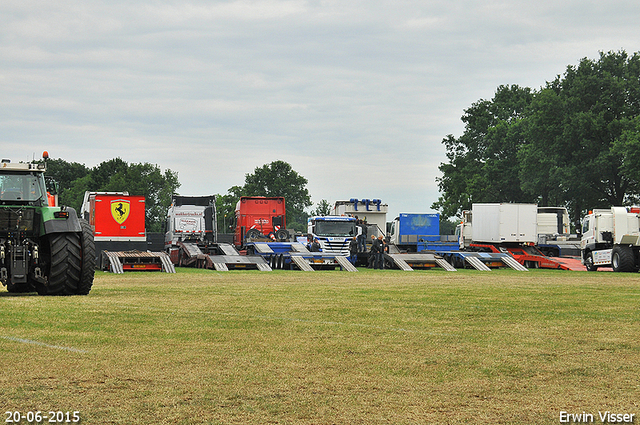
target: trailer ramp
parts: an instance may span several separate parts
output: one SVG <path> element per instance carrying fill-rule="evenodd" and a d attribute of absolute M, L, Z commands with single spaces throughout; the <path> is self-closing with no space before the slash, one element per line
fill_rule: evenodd
<path fill-rule="evenodd" d="M 443 258 L 438 258 L 436 257 L 435 261 L 439 266 L 447 271 L 457 271 L 456 269 Z"/>
<path fill-rule="evenodd" d="M 346 257 L 342 256 L 336 256 L 335 258 L 339 265 L 345 270 L 349 272 L 355 272 L 359 271 L 356 268 Z"/>
<path fill-rule="evenodd" d="M 503 263 L 515 270 L 520 271 L 527 271 L 529 270 L 512 257 L 506 255 L 503 259 Z"/>
<path fill-rule="evenodd" d="M 309 264 L 307 260 L 301 256 L 297 255 L 292 255 L 291 258 L 292 261 L 300 270 L 305 271 L 314 271 L 314 270 Z"/>
<path fill-rule="evenodd" d="M 400 257 L 396 255 L 389 255 L 389 256 L 395 265 L 400 269 L 404 271 L 414 271 L 406 262 L 405 260 Z"/>
<path fill-rule="evenodd" d="M 218 271 L 228 271 L 231 269 L 257 269 L 261 271 L 272 271 L 271 267 L 267 264 L 263 258 L 259 256 L 247 256 L 237 254 L 239 255 L 207 255 L 208 259 L 207 264 L 211 266 L 205 268 L 212 268 Z"/>
<path fill-rule="evenodd" d="M 562 268 L 567 270 L 580 271 L 586 271 L 586 267 L 582 263 L 580 258 L 560 257 L 552 257 L 553 260 L 557 262 L 563 266 Z"/>
<path fill-rule="evenodd" d="M 487 266 L 479 259 L 476 257 L 471 256 L 467 256 L 466 258 L 465 256 L 465 261 L 470 265 L 477 270 L 482 271 L 491 271 L 491 269 Z"/>
<path fill-rule="evenodd" d="M 392 263 L 398 268 L 404 271 L 412 271 L 416 268 L 433 268 L 438 266 L 448 271 L 457 271 L 446 259 L 441 256 L 431 252 L 420 252 L 418 253 L 397 253 L 385 254 L 385 258 Z"/>
<path fill-rule="evenodd" d="M 103 258 L 106 257 L 107 261 L 103 261 L 103 264 L 108 264 L 108 270 L 117 274 L 121 274 L 127 271 L 162 271 L 168 273 L 175 273 L 175 269 L 168 255 L 164 252 L 155 252 L 131 250 L 132 251 L 102 251 Z"/>
<path fill-rule="evenodd" d="M 296 252 L 306 253 L 310 252 L 306 247 L 306 246 L 301 243 L 297 242 L 293 242 L 295 243 L 291 243 L 291 249 Z"/>
<path fill-rule="evenodd" d="M 441 255 L 450 263 L 457 267 L 462 268 L 468 265 L 479 271 L 491 271 L 491 268 L 504 267 L 506 266 L 518 271 L 529 271 L 508 253 L 496 252 L 459 251 L 451 251 L 449 252 L 442 252 Z"/>
<path fill-rule="evenodd" d="M 229 271 L 229 270 L 225 263 L 215 262 L 213 262 L 213 265 L 216 271 Z"/>
<path fill-rule="evenodd" d="M 104 254 L 107 258 L 109 264 L 108 269 L 108 270 L 116 274 L 120 274 L 124 273 L 122 265 L 119 259 L 115 253 L 116 252 L 103 251 L 103 256 Z"/>
<path fill-rule="evenodd" d="M 240 255 L 240 254 L 233 245 L 225 243 L 218 243 L 218 249 L 219 249 L 226 255 Z"/>

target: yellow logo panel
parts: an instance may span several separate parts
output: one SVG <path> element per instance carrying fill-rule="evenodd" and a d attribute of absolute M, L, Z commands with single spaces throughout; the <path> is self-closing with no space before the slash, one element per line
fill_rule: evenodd
<path fill-rule="evenodd" d="M 130 210 L 130 204 L 128 200 L 118 199 L 111 201 L 111 213 L 114 219 L 118 224 L 122 224 L 128 218 Z"/>

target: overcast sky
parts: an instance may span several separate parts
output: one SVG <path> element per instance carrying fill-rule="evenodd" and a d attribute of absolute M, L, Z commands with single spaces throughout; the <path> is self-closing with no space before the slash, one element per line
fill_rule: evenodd
<path fill-rule="evenodd" d="M 284 160 L 307 179 L 312 201 L 376 198 L 390 205 L 388 220 L 400 212 L 428 212 L 439 195 L 437 187 L 438 165 L 446 160 L 442 139 L 449 134 L 462 135 L 464 110 L 480 99 L 491 99 L 499 85 L 515 84 L 538 89 L 584 57 L 598 59 L 600 51 L 625 50 L 630 54 L 640 50 L 640 1 L 625 1 L 436 1 L 262 0 L 202 1 L 72 0 L 61 2 L 22 0 L 0 1 L 0 156 L 16 161 L 33 159 L 47 149 L 51 157 L 93 166 L 117 156 L 130 163 L 149 162 L 178 173 L 183 195 L 225 194 L 231 186 L 244 184 L 244 175 L 271 161 Z"/>

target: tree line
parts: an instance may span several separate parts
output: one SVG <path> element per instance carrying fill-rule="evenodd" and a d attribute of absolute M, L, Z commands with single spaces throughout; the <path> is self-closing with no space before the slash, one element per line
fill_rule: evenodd
<path fill-rule="evenodd" d="M 461 211 L 471 209 L 472 203 L 489 202 L 512 202 L 535 203 L 541 206 L 566 206 L 576 224 L 588 209 L 637 203 L 640 198 L 640 53 L 630 55 L 623 51 L 600 53 L 598 60 L 582 59 L 577 66 L 569 65 L 564 73 L 537 90 L 516 85 L 499 86 L 492 100 L 479 100 L 466 109 L 462 118 L 466 128 L 460 137 L 446 136 L 442 142 L 446 149 L 447 162 L 440 164 L 441 177 L 436 178 L 441 195 L 432 207 L 446 217 L 460 216 Z"/>
<path fill-rule="evenodd" d="M 178 193 L 180 185 L 177 172 L 168 169 L 163 172 L 156 164 L 142 163 L 127 163 L 119 157 L 104 162 L 92 168 L 79 163 L 65 161 L 61 159 L 51 159 L 47 161 L 47 174 L 57 181 L 59 186 L 59 203 L 80 211 L 85 192 L 127 192 L 131 195 L 146 197 L 146 229 L 150 232 L 161 232 L 163 223 L 173 195 Z M 313 205 L 307 187 L 308 180 L 300 175 L 285 161 L 276 161 L 256 168 L 253 173 L 246 174 L 244 185 L 231 187 L 225 195 L 216 195 L 218 223 L 218 231 L 229 232 L 235 215 L 235 206 L 241 196 L 282 196 L 286 199 L 287 221 L 288 227 L 301 231 L 306 231 L 306 220 L 309 215 L 328 215 L 329 205 L 326 199 L 317 204 L 317 208 L 307 213 L 304 209 Z"/>

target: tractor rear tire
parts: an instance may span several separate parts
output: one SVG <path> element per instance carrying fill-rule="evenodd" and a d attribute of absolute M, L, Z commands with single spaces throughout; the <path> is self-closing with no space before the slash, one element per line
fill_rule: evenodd
<path fill-rule="evenodd" d="M 96 265 L 96 254 L 93 233 L 91 227 L 87 221 L 80 218 L 80 222 L 82 230 L 81 243 L 82 251 L 82 259 L 81 278 L 78 286 L 77 293 L 79 295 L 85 295 L 89 294 L 93 283 Z"/>
<path fill-rule="evenodd" d="M 635 264 L 633 250 L 628 246 L 618 246 L 620 245 L 614 247 L 612 251 L 612 255 L 611 259 L 614 272 L 631 272 L 635 271 Z"/>
<path fill-rule="evenodd" d="M 37 288 L 39 295 L 74 295 L 78 293 L 82 272 L 82 255 L 81 238 L 79 234 L 75 233 L 59 233 L 49 235 L 50 257 L 50 265 L 47 285 L 39 284 Z"/>

